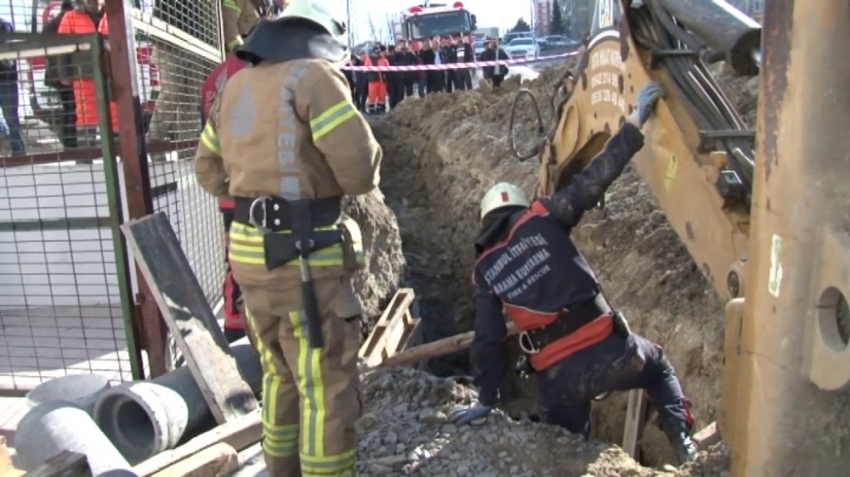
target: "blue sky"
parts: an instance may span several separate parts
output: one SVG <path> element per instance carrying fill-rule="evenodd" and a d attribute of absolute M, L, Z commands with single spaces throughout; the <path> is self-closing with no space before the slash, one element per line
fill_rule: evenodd
<path fill-rule="evenodd" d="M 479 26 L 485 27 L 496 26 L 504 29 L 512 27 L 516 22 L 518 18 L 522 17 L 528 22 L 531 17 L 531 0 L 461 0 L 471 12 L 477 16 Z M 352 10 L 352 29 L 358 41 L 369 40 L 371 36 L 369 24 L 370 18 L 376 29 L 387 29 L 387 15 L 401 11 L 406 8 L 420 2 L 416 0 L 351 0 Z M 0 0 L 0 17 L 13 21 L 18 30 L 27 31 L 31 22 L 33 0 Z M 345 11 L 345 0 L 329 0 L 337 2 L 341 11 Z M 442 3 L 453 3 L 453 0 L 442 0 Z M 43 3 L 47 0 L 38 0 Z"/>

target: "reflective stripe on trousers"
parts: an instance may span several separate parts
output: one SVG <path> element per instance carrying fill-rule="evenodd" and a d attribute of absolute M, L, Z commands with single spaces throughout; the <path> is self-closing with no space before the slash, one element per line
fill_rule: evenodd
<path fill-rule="evenodd" d="M 348 323 L 333 315 L 324 314 L 321 319 L 327 347 L 317 350 L 309 347 L 305 318 L 302 311 L 283 312 L 284 305 L 298 299 L 300 293 L 281 292 L 251 286 L 243 287 L 249 330 L 254 334 L 264 371 L 262 417 L 264 436 L 262 446 L 270 475 L 290 475 L 347 477 L 355 475 L 356 459 L 356 439 L 354 433 L 354 423 L 360 411 L 357 387 L 359 381 L 356 368 L 356 356 L 359 339 L 358 325 Z M 332 285 L 317 283 L 320 302 L 334 308 L 328 301 L 338 294 L 339 281 Z"/>

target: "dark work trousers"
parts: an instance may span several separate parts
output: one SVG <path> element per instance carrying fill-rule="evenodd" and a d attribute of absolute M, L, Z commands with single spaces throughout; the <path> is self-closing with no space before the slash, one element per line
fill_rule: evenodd
<path fill-rule="evenodd" d="M 442 71 L 429 71 L 428 86 L 428 94 L 431 94 L 445 91 L 446 83 L 446 72 L 441 70 Z"/>
<path fill-rule="evenodd" d="M 417 84 L 418 95 L 421 99 L 425 96 L 426 92 L 427 79 L 423 77 L 417 78 Z"/>
<path fill-rule="evenodd" d="M 392 109 L 397 105 L 399 97 L 398 93 L 399 85 L 399 80 L 393 76 L 388 79 L 387 83 L 388 103 L 388 109 Z"/>
<path fill-rule="evenodd" d="M 368 84 L 365 80 L 356 82 L 356 88 L 355 86 L 356 94 L 355 99 L 358 110 L 362 112 L 366 112 L 366 108 L 368 93 Z"/>
<path fill-rule="evenodd" d="M 464 70 L 459 70 L 456 74 L 457 89 L 464 90 L 472 90 L 472 73 L 470 69 L 462 69 Z"/>
<path fill-rule="evenodd" d="M 493 75 L 495 76 L 491 76 L 491 78 L 492 84 L 494 89 L 498 89 L 504 79 L 504 75 Z"/>
<path fill-rule="evenodd" d="M 63 86 L 57 89 L 62 107 L 62 111 L 60 120 L 62 141 L 65 149 L 78 148 L 76 120 L 76 103 L 73 88 L 69 86 Z"/>
<path fill-rule="evenodd" d="M 628 338 L 613 334 L 601 342 L 572 354 L 537 374 L 540 417 L 544 422 L 559 425 L 571 432 L 589 438 L 590 428 L 591 401 L 596 396 L 612 391 L 625 391 L 635 389 L 645 389 L 651 403 L 659 414 L 659 425 L 666 421 L 686 423 L 689 430 L 693 424 L 693 417 L 674 370 L 659 346 L 640 336 L 633 334 Z"/>
<path fill-rule="evenodd" d="M 416 80 L 412 78 L 407 78 L 403 80 L 403 91 L 401 96 L 402 98 L 409 97 L 414 95 L 414 84 Z"/>
<path fill-rule="evenodd" d="M 233 276 L 229 256 L 229 231 L 234 218 L 234 211 L 231 209 L 224 209 L 220 209 L 222 214 L 225 232 L 225 255 L 226 271 L 223 294 L 224 295 L 225 319 L 224 334 L 227 341 L 231 343 L 246 336 L 244 318 L 238 307 L 238 302 L 241 296 L 241 289 Z M 240 317 L 233 320 L 241 323 L 229 326 L 228 317 Z"/>
<path fill-rule="evenodd" d="M 447 93 L 451 93 L 456 89 L 455 84 L 456 70 L 451 69 L 446 71 L 446 78 L 445 85 L 446 83 L 445 89 Z"/>

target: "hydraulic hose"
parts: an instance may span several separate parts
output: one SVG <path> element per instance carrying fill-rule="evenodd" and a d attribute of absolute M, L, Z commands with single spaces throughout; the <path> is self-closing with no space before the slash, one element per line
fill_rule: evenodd
<path fill-rule="evenodd" d="M 683 29 L 660 2 L 645 2 L 644 6 L 631 9 L 629 16 L 635 41 L 645 48 L 657 53 L 657 64 L 668 76 L 671 81 L 674 94 L 692 116 L 699 130 L 704 132 L 735 131 L 747 131 L 746 126 L 728 99 L 698 56 L 703 47 L 693 35 Z M 714 148 L 727 152 L 728 168 L 737 173 L 747 190 L 747 203 L 752 190 L 754 151 L 752 141 L 747 138 L 728 135 L 714 138 Z M 672 50 L 694 52 L 688 56 L 664 54 Z"/>
<path fill-rule="evenodd" d="M 542 143 L 546 139 L 545 128 L 542 113 L 536 97 L 532 91 L 526 88 L 521 88 L 516 95 L 511 110 L 509 127 L 511 142 L 511 150 L 521 163 L 539 154 Z M 517 108 L 520 98 L 524 96 L 530 97 L 537 119 L 538 138 L 532 150 L 526 154 L 520 153 L 518 149 L 515 130 L 515 120 Z"/>
<path fill-rule="evenodd" d="M 550 131 L 546 131 L 543 115 L 536 96 L 530 89 L 522 88 L 517 92 L 512 105 L 509 126 L 511 141 L 511 151 L 519 161 L 523 162 L 539 154 L 541 147 L 548 138 L 550 141 L 563 110 L 564 105 L 568 102 L 570 95 L 567 85 L 568 80 L 572 77 L 572 73 L 568 68 L 553 86 L 553 91 L 549 103 L 549 122 L 554 123 Z M 521 97 L 526 95 L 530 97 L 537 120 L 537 142 L 528 154 L 523 154 L 518 150 L 515 129 L 515 115 Z"/>

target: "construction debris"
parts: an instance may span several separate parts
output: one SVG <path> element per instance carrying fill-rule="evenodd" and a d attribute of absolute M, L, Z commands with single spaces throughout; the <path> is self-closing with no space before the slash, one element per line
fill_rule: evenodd
<path fill-rule="evenodd" d="M 92 475 L 97 476 L 111 471 L 128 470 L 132 467 L 103 433 L 87 413 L 72 403 L 65 401 L 50 401 L 38 405 L 27 413 L 20 422 L 17 429 L 15 442 L 17 454 L 21 458 L 24 469 L 33 470 L 65 451 L 72 451 L 86 456 Z"/>
<path fill-rule="evenodd" d="M 386 359 L 395 355 L 405 349 L 415 332 L 419 319 L 413 317 L 410 309 L 415 299 L 415 295 L 412 289 L 405 288 L 398 291 L 374 326 L 367 340 L 361 345 L 358 355 L 359 359 L 364 360 L 367 365 L 372 366 L 378 365 Z"/>
<path fill-rule="evenodd" d="M 175 446 L 187 436 L 193 436 L 214 422 L 212 414 L 189 368 L 184 366 L 150 381 L 127 382 L 112 388 L 100 395 L 93 410 L 93 418 L 107 436 L 130 463 L 137 464 Z M 235 359 L 241 375 L 253 392 L 258 393 L 261 387 L 262 371 L 257 353 L 246 337 L 230 345 L 231 352 Z"/>
<path fill-rule="evenodd" d="M 171 334 L 175 339 L 212 414 L 220 425 L 258 408 L 258 403 L 252 391 L 238 371 L 238 367 L 214 314 L 168 219 L 164 213 L 160 212 L 122 225 L 121 229 L 144 277 L 155 298 Z"/>
<path fill-rule="evenodd" d="M 532 422 L 528 420 L 513 421 L 497 410 L 484 422 L 477 425 L 457 426 L 446 422 L 446 416 L 453 406 L 472 403 L 477 397 L 475 391 L 453 378 L 441 379 L 414 369 L 398 369 L 372 371 L 363 376 L 364 413 L 358 424 L 360 461 L 359 470 L 364 475 L 389 475 L 394 473 L 422 475 L 535 476 L 593 475 L 598 477 L 630 475 L 635 476 L 721 476 L 728 463 L 715 455 L 725 452 L 718 448 L 700 456 L 700 460 L 685 469 L 674 471 L 661 471 L 641 467 L 617 446 L 595 442 L 588 442 L 557 427 Z"/>

